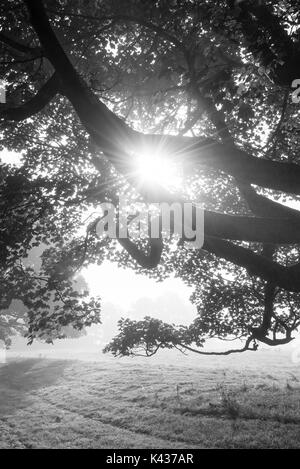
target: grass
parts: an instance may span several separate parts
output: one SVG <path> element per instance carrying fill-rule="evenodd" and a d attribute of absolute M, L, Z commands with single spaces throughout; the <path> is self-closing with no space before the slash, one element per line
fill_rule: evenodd
<path fill-rule="evenodd" d="M 263 369 L 213 366 L 193 367 L 153 364 L 149 361 L 139 362 L 132 361 L 94 362 L 32 358 L 11 361 L 0 368 L 0 448 L 300 448 L 300 374 L 297 368 L 274 370 L 270 375 Z"/>

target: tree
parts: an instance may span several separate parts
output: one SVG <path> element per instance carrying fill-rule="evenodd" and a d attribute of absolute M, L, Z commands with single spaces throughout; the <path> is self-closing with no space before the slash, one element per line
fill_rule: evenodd
<path fill-rule="evenodd" d="M 84 305 L 72 290 L 71 280 L 82 267 L 108 258 L 160 279 L 174 273 L 194 288 L 192 299 L 200 314 L 189 327 L 177 327 L 147 317 L 142 321 L 121 320 L 119 335 L 105 348 L 118 356 L 143 352 L 149 355 L 164 347 L 207 353 L 202 348 L 207 337 L 242 338 L 245 346 L 224 353 L 257 349 L 259 342 L 274 345 L 289 343 L 300 322 L 299 303 L 300 282 L 299 243 L 300 212 L 284 203 L 299 201 L 300 188 L 299 145 L 299 112 L 295 82 L 300 76 L 299 12 L 293 0 L 271 2 L 222 0 L 217 7 L 214 2 L 188 0 L 126 1 L 5 1 L 1 6 L 2 77 L 7 83 L 7 103 L 1 105 L 2 147 L 24 153 L 21 168 L 2 166 L 1 266 L 6 290 L 31 302 L 29 338 L 54 334 L 59 324 L 72 324 L 79 328 L 99 320 L 99 303 L 94 298 Z M 86 237 L 77 233 L 84 213 L 90 215 L 102 201 L 114 202 L 123 192 L 135 202 L 182 202 L 186 199 L 203 203 L 205 241 L 201 250 L 188 250 L 183 240 L 144 239 L 99 239 L 95 232 L 95 217 L 88 223 Z M 182 171 L 183 179 L 179 193 L 155 180 L 142 185 L 136 170 L 136 156 L 145 148 L 153 154 L 159 151 L 170 164 L 174 164 Z M 21 265 L 31 245 L 48 242 L 39 277 Z M 48 302 L 52 294 L 66 306 L 48 314 Z"/>

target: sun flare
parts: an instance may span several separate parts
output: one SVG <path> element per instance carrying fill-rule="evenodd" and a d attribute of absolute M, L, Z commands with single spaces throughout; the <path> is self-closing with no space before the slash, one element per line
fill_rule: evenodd
<path fill-rule="evenodd" d="M 152 184 L 158 184 L 167 188 L 181 188 L 182 180 L 178 166 L 168 158 L 158 152 L 157 153 L 145 150 L 137 156 L 137 166 L 138 176 L 141 182 L 141 183 Z"/>

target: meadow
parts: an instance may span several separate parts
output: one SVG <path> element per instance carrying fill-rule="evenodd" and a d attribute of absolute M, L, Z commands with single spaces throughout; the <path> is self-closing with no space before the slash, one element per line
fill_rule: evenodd
<path fill-rule="evenodd" d="M 170 364 L 147 360 L 103 360 L 92 361 L 40 358 L 10 358 L 6 364 L 0 365 L 0 448 L 300 448 L 300 366 L 281 359 L 281 354 L 269 355 L 268 361 L 252 355 L 251 360 L 202 358 L 198 361 Z"/>

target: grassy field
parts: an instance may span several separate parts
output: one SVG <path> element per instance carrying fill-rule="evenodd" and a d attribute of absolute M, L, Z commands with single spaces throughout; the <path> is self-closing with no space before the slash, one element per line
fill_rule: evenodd
<path fill-rule="evenodd" d="M 245 366 L 234 361 L 204 360 L 196 366 L 169 365 L 147 361 L 126 361 L 97 362 L 29 358 L 10 361 L 0 367 L 0 448 L 300 448 L 300 365 L 283 366 L 280 360 L 270 360 L 260 367 L 256 360 Z"/>

